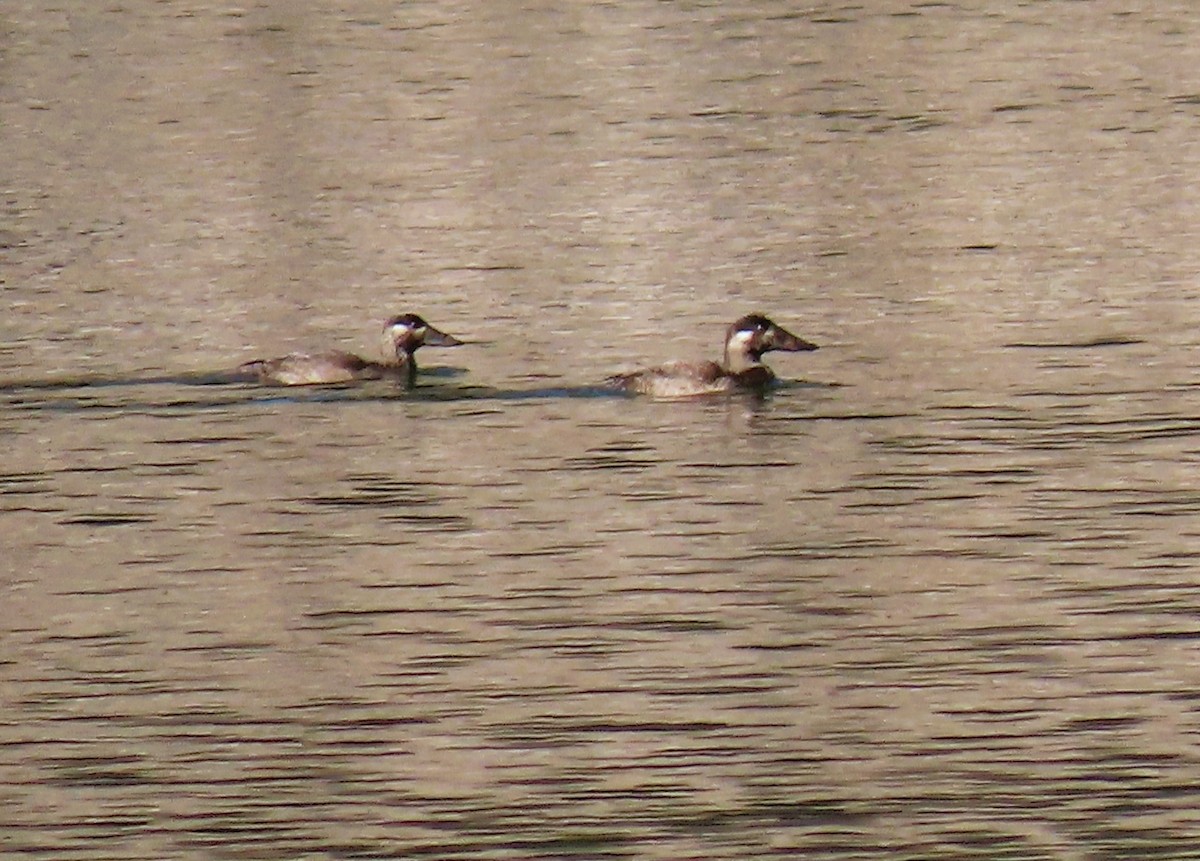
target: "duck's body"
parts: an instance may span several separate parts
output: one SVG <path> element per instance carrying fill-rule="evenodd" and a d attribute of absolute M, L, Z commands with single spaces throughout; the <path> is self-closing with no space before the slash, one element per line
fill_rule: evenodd
<path fill-rule="evenodd" d="M 373 362 L 347 352 L 333 351 L 316 354 L 292 354 L 278 358 L 247 362 L 237 369 L 238 378 L 276 385 L 313 385 L 347 383 L 356 381 L 386 379 L 408 387 L 415 385 L 417 369 L 414 353 L 422 346 L 457 346 L 464 342 L 431 326 L 417 314 L 404 314 L 389 319 L 383 329 L 384 362 Z"/>
<path fill-rule="evenodd" d="M 410 376 L 415 376 L 415 363 L 389 364 L 371 362 L 351 353 L 331 351 L 319 354 L 294 354 L 267 360 L 255 360 L 244 364 L 237 369 L 241 376 L 260 382 L 278 385 L 313 385 L 346 383 L 358 381 L 389 378 L 406 385 L 411 385 Z"/>
<path fill-rule="evenodd" d="M 727 329 L 723 362 L 676 362 L 648 369 L 615 375 L 605 380 L 609 386 L 624 391 L 664 398 L 676 398 L 743 391 L 762 392 L 776 381 L 775 375 L 761 360 L 762 355 L 772 350 L 791 351 L 816 351 L 817 346 L 794 335 L 762 315 L 751 314 L 736 321 Z"/>

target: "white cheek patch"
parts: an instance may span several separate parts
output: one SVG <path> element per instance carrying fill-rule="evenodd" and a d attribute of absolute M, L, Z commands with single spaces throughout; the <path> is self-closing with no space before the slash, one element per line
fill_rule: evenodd
<path fill-rule="evenodd" d="M 743 349 L 747 347 L 755 336 L 755 332 L 745 331 L 739 331 L 734 333 L 730 341 L 731 346 L 738 349 Z"/>

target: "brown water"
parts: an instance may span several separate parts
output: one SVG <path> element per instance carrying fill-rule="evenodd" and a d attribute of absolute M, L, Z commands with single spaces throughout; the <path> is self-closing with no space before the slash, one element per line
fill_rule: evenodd
<path fill-rule="evenodd" d="M 23 859 L 560 858 L 1200 858 L 1200 387 L 1195 365 L 1200 271 L 1200 12 L 1193 3 L 620 3 L 37 3 L 9 0 L 0 9 L 0 289 L 0 436 L 7 457 L 0 478 L 0 855 Z M 370 353 L 383 318 L 410 309 L 475 345 L 420 354 L 429 373 L 418 392 L 199 385 L 191 378 L 259 356 L 327 345 Z M 590 388 L 606 374 L 648 362 L 715 355 L 724 325 L 760 309 L 823 349 L 773 360 L 788 384 L 767 400 L 667 403 L 605 396 Z"/>

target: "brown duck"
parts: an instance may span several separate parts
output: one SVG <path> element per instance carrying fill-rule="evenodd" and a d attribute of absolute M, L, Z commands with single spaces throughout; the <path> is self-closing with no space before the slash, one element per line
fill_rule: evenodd
<path fill-rule="evenodd" d="M 407 387 L 414 386 L 417 370 L 414 354 L 421 346 L 453 347 L 464 342 L 433 327 L 417 314 L 408 313 L 392 317 L 383 326 L 382 341 L 384 358 L 383 362 L 373 362 L 347 352 L 335 351 L 313 354 L 292 354 L 278 358 L 247 362 L 237 369 L 237 378 L 277 385 L 311 385 L 343 383 L 366 380 L 387 379 Z"/>
<path fill-rule="evenodd" d="M 606 379 L 607 386 L 630 392 L 665 398 L 675 398 L 740 391 L 763 391 L 777 380 L 774 374 L 762 361 L 762 356 L 769 351 L 810 351 L 818 349 L 817 345 L 800 338 L 760 314 L 750 314 L 739 319 L 729 326 L 725 339 L 723 362 L 676 362 L 657 367 L 615 375 Z"/>

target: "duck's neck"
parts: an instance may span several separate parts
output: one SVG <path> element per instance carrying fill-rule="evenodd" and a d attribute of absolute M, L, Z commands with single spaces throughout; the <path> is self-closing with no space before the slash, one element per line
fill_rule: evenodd
<path fill-rule="evenodd" d="M 417 373 L 417 366 L 414 355 L 402 349 L 397 348 L 394 358 L 394 366 L 396 375 L 403 383 L 406 387 L 411 388 L 415 386 Z"/>
<path fill-rule="evenodd" d="M 417 366 L 413 352 L 403 340 L 394 338 L 385 330 L 382 347 L 385 365 L 391 369 L 391 373 L 408 387 L 414 387 L 416 379 Z"/>
<path fill-rule="evenodd" d="M 724 355 L 724 369 L 730 373 L 740 373 L 758 367 L 764 367 L 760 356 L 744 349 L 731 349 L 727 342 Z"/>

